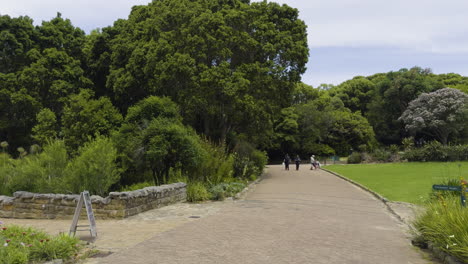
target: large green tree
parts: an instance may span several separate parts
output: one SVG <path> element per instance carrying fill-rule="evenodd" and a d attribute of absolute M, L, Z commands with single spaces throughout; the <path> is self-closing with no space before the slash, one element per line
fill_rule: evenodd
<path fill-rule="evenodd" d="M 128 20 L 119 20 L 114 25 L 118 34 L 108 34 L 110 41 L 111 62 L 106 85 L 115 95 L 114 101 L 124 111 L 131 105 L 149 95 L 168 96 L 180 105 L 185 121 L 214 140 L 224 141 L 229 135 L 242 133 L 255 140 L 256 134 L 271 131 L 273 127 L 273 115 L 279 114 L 281 108 L 288 106 L 291 92 L 295 82 L 300 81 L 300 76 L 305 70 L 308 54 L 305 24 L 298 17 L 298 11 L 288 6 L 265 2 L 253 3 L 238 0 L 178 1 L 161 0 L 152 2 L 147 6 L 138 6 L 133 8 Z M 100 46 L 107 51 L 105 45 L 101 45 L 96 37 L 94 47 Z M 90 60 L 99 61 L 95 54 Z"/>
<path fill-rule="evenodd" d="M 74 27 L 69 20 L 62 19 L 59 13 L 56 18 L 49 21 L 45 21 L 39 26 L 33 26 L 33 20 L 27 17 L 11 18 L 7 16 L 0 16 L 0 123 L 0 138 L 9 142 L 12 150 L 20 146 L 26 147 L 32 144 L 31 130 L 36 122 L 35 116 L 44 108 L 50 109 L 57 118 L 59 124 L 64 104 L 70 94 L 76 93 L 82 88 L 92 88 L 92 83 L 88 78 L 84 77 L 82 48 L 85 38 L 84 31 Z"/>
<path fill-rule="evenodd" d="M 436 78 L 429 69 L 424 69 L 417 67 L 409 69 L 402 69 L 398 71 L 385 74 L 385 76 L 375 76 L 377 88 L 375 96 L 372 101 L 369 108 L 368 118 L 376 133 L 377 138 L 381 143 L 388 144 L 399 144 L 406 135 L 403 123 L 398 119 L 405 110 L 410 102 L 419 96 L 422 92 L 431 92 L 443 88 L 442 82 Z"/>

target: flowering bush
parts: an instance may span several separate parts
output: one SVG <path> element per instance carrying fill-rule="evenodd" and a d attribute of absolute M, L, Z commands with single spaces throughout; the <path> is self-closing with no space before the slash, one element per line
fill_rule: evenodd
<path fill-rule="evenodd" d="M 75 256 L 80 248 L 78 239 L 70 236 L 61 234 L 53 237 L 43 232 L 30 227 L 24 227 L 13 225 L 4 225 L 4 223 L 0 221 L 0 264 L 18 264 L 27 263 L 35 261 L 45 261 L 55 259 L 69 259 Z"/>

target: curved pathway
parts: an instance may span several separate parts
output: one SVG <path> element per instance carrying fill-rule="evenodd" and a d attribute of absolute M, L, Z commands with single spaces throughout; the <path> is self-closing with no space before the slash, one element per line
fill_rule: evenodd
<path fill-rule="evenodd" d="M 230 204 L 215 214 L 191 221 L 172 230 L 161 233 L 135 246 L 112 254 L 102 259 L 96 259 L 97 263 L 224 263 L 373 263 L 428 263 L 406 238 L 401 225 L 386 209 L 384 205 L 369 194 L 349 183 L 321 170 L 310 171 L 308 166 L 303 165 L 299 171 L 284 171 L 281 166 L 269 166 L 267 175 L 244 199 Z"/>

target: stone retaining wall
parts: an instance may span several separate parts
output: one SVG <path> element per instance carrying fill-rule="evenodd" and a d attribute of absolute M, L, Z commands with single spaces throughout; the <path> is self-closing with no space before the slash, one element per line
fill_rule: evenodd
<path fill-rule="evenodd" d="M 121 219 L 149 210 L 161 207 L 173 203 L 186 201 L 186 183 L 174 183 L 176 184 L 148 187 L 143 189 L 127 192 L 111 192 L 108 197 L 104 198 L 95 195 L 91 196 L 92 206 L 96 219 L 105 219 L 114 218 Z M 79 195 L 52 194 L 41 194 L 20 191 L 13 193 L 13 197 L 4 196 L 0 196 L 0 218 L 21 218 L 44 219 L 72 219 L 78 201 Z M 83 209 L 81 217 L 86 218 L 86 210 Z"/>

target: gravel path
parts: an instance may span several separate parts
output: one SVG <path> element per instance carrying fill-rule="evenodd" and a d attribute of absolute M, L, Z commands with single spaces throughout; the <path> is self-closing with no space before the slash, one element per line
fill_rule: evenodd
<path fill-rule="evenodd" d="M 242 200 L 224 203 L 211 211 L 201 210 L 200 218 L 191 218 L 171 229 L 156 234 L 152 237 L 132 246 L 124 248 L 104 258 L 91 259 L 86 263 L 224 263 L 373 263 L 430 263 L 417 249 L 412 247 L 404 232 L 404 227 L 390 214 L 382 203 L 366 192 L 328 173 L 318 170 L 310 171 L 308 166 L 304 166 L 298 171 L 284 171 L 281 166 L 269 166 L 267 176 Z M 187 219 L 186 211 L 182 210 L 182 218 Z M 151 234 L 153 230 L 141 230 Z"/>

